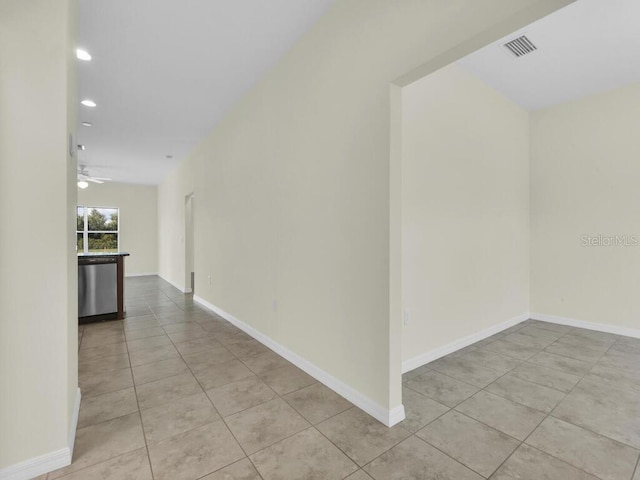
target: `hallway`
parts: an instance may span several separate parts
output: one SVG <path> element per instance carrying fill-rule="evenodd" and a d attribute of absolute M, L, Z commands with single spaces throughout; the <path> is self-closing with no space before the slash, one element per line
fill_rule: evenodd
<path fill-rule="evenodd" d="M 640 340 L 533 321 L 526 322 L 404 375 L 406 420 L 390 430 L 229 323 L 206 310 L 158 277 L 138 277 L 126 279 L 127 319 L 123 321 L 80 326 L 79 376 L 82 398 L 73 464 L 40 479 L 92 480 L 299 479 L 505 479 L 528 478 L 571 479 L 640 479 L 640 472 L 634 473 L 640 449 L 640 407 L 637 402 L 640 376 Z"/>
<path fill-rule="evenodd" d="M 135 277 L 126 279 L 127 318 L 123 321 L 80 326 L 79 377 L 82 399 L 73 465 L 49 474 L 49 479 L 198 479 L 261 479 L 254 465 L 268 478 L 346 478 L 359 468 L 319 431 L 338 434 L 344 420 L 369 425 L 388 449 L 409 434 L 400 428 L 388 429 L 232 325 L 194 303 L 190 295 L 185 295 L 158 277 Z M 332 422 L 331 418 L 341 413 L 345 415 Z"/>

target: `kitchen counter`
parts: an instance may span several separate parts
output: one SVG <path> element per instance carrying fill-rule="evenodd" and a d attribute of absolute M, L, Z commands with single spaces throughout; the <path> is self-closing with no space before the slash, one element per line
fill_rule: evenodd
<path fill-rule="evenodd" d="M 103 257 L 109 257 L 127 256 L 131 255 L 127 252 L 116 252 L 112 253 L 104 252 L 91 252 L 89 253 L 79 253 L 77 254 L 78 258 L 82 258 Z"/>

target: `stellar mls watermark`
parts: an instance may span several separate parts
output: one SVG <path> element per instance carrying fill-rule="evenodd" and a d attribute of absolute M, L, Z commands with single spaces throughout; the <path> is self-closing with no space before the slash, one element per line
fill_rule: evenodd
<path fill-rule="evenodd" d="M 595 246 L 600 247 L 631 247 L 640 245 L 640 237 L 634 234 L 612 235 L 603 235 L 600 234 L 596 235 L 581 235 L 581 245 L 589 247 Z"/>

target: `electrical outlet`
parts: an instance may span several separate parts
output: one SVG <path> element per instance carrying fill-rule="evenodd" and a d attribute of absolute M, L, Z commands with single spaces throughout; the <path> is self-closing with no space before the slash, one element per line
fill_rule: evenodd
<path fill-rule="evenodd" d="M 404 325 L 408 325 L 409 323 L 410 316 L 409 314 L 409 310 L 407 309 L 404 310 L 403 323 Z"/>
<path fill-rule="evenodd" d="M 212 276 L 210 275 L 208 275 L 208 284 L 211 285 L 212 283 Z"/>
<path fill-rule="evenodd" d="M 272 304 L 272 308 L 273 312 L 277 312 L 278 308 L 278 303 L 277 299 L 273 299 Z"/>

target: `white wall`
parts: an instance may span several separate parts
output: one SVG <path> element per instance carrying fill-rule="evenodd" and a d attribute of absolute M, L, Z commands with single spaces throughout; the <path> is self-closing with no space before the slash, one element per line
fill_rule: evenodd
<path fill-rule="evenodd" d="M 426 63 L 451 61 L 568 3 L 564 1 L 511 0 L 426 2 L 422 1 L 350 0 L 337 3 L 276 67 L 239 103 L 178 169 L 159 188 L 160 231 L 175 229 L 160 242 L 160 272 L 167 280 L 184 282 L 184 248 L 178 232 L 184 225 L 184 198 L 195 186 L 195 235 L 196 291 L 207 301 L 227 311 L 349 386 L 382 410 L 393 409 L 401 404 L 400 318 L 390 321 L 390 292 L 399 286 L 390 285 L 391 258 L 390 245 L 392 210 L 390 178 L 390 83 Z"/>
<path fill-rule="evenodd" d="M 403 327 L 402 360 L 409 361 L 466 336 L 474 334 L 527 312 L 529 303 L 529 115 L 526 111 L 454 63 L 404 88 L 403 93 L 402 233 L 403 303 L 409 314 L 409 322 Z"/>
<path fill-rule="evenodd" d="M 191 162 L 183 161 L 169 177 L 163 183 L 158 186 L 158 230 L 159 234 L 158 243 L 159 253 L 158 264 L 160 276 L 171 283 L 176 287 L 183 291 L 190 286 L 185 283 L 187 270 L 185 266 L 187 240 L 185 235 L 186 221 L 185 215 L 186 197 L 194 192 L 195 172 Z M 199 199 L 194 197 L 193 202 L 195 213 Z M 206 221 L 204 214 L 201 221 Z M 198 268 L 197 260 L 194 268 Z M 198 227 L 196 222 L 194 229 Z"/>
<path fill-rule="evenodd" d="M 75 159 L 69 156 L 69 132 L 75 130 L 76 100 L 73 49 L 75 34 L 75 2 L 64 0 L 4 1 L 0 2 L 0 217 L 2 225 L 0 229 L 0 478 L 27 478 L 70 462 L 77 403 L 77 265 L 74 230 L 76 197 L 75 174 Z M 38 458 L 43 462 L 30 470 L 24 463 Z"/>
<path fill-rule="evenodd" d="M 102 207 L 116 207 L 120 209 L 119 216 L 119 250 L 129 252 L 130 256 L 125 259 L 125 275 L 158 274 L 158 226 L 157 203 L 157 187 L 107 182 L 103 184 L 91 184 L 86 190 L 78 189 L 78 205 Z"/>
<path fill-rule="evenodd" d="M 582 235 L 595 236 L 635 235 L 640 241 L 640 142 L 640 125 L 637 114 L 640 109 L 640 83 L 532 113 L 531 120 L 531 307 L 533 312 L 633 329 L 640 334 L 640 246 L 583 246 Z"/>

